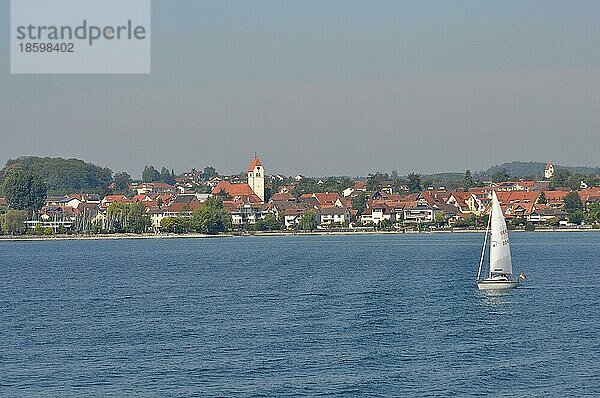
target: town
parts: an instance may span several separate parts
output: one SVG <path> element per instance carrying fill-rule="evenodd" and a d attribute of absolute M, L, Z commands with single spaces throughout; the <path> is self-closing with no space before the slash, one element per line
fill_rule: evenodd
<path fill-rule="evenodd" d="M 141 181 L 133 181 L 125 172 L 106 179 L 110 194 L 82 192 L 46 196 L 48 182 L 35 173 L 13 165 L 4 170 L 0 208 L 3 235 L 107 234 L 121 233 L 154 234 L 249 232 L 258 231 L 333 231 L 354 232 L 377 231 L 419 232 L 481 229 L 486 228 L 492 191 L 496 191 L 510 229 L 533 230 L 543 228 L 600 228 L 600 179 L 597 175 L 585 176 L 559 169 L 548 163 L 538 179 L 511 179 L 507 172 L 499 173 L 493 179 L 477 181 L 468 169 L 453 188 L 426 181 L 419 174 L 411 173 L 405 178 L 379 173 L 363 178 L 311 178 L 300 175 L 290 177 L 269 173 L 256 154 L 250 161 L 245 174 L 221 176 L 212 167 L 177 174 L 164 168 L 161 172 L 148 165 L 144 170 Z"/>

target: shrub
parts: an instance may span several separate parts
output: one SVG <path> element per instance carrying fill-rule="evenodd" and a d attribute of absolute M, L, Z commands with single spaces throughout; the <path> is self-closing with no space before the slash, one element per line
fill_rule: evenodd
<path fill-rule="evenodd" d="M 535 225 L 532 223 L 527 223 L 525 226 L 525 231 L 535 231 Z"/>

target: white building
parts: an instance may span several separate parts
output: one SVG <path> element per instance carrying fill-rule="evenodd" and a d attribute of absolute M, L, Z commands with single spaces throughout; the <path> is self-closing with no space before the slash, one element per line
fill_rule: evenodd
<path fill-rule="evenodd" d="M 545 168 L 544 175 L 545 179 L 550 179 L 553 175 L 555 170 L 552 164 L 550 163 L 548 163 Z"/>
<path fill-rule="evenodd" d="M 264 169 L 259 159 L 255 156 L 249 166 L 248 171 L 248 184 L 252 190 L 260 199 L 264 204 L 265 198 L 265 174 Z"/>
<path fill-rule="evenodd" d="M 321 226 L 325 225 L 329 225 L 334 223 L 338 224 L 342 224 L 350 221 L 350 215 L 348 209 L 343 207 L 327 207 L 321 209 L 319 213 Z"/>

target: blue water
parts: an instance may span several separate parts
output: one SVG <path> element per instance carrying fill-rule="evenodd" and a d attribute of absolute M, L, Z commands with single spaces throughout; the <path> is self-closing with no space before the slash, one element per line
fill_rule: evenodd
<path fill-rule="evenodd" d="M 600 396 L 600 233 L 516 233 L 511 235 L 516 271 L 528 274 L 527 286 L 504 295 L 489 296 L 476 291 L 473 285 L 483 235 L 469 234 L 281 237 L 202 239 L 41 242 L 0 242 L 0 396 L 405 396 Z"/>

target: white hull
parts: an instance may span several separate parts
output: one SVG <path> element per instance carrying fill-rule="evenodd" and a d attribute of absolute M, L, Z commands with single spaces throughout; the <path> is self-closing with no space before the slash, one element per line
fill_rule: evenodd
<path fill-rule="evenodd" d="M 512 289 L 518 287 L 518 281 L 503 281 L 493 280 L 485 279 L 487 280 L 477 282 L 478 290 L 499 290 Z"/>

